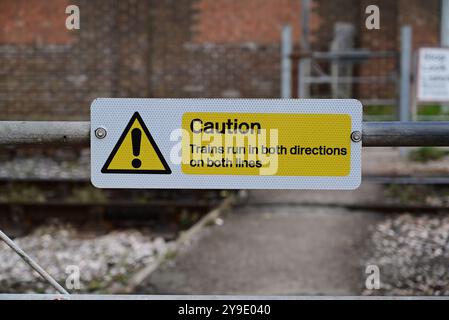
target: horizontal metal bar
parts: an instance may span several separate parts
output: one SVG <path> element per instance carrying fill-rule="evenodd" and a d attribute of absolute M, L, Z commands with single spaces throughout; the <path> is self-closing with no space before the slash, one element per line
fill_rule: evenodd
<path fill-rule="evenodd" d="M 351 84 L 349 83 L 365 84 L 376 83 L 380 84 L 395 83 L 397 82 L 397 78 L 393 76 L 382 76 L 360 77 L 342 77 L 322 76 L 310 77 L 304 77 L 302 82 L 313 84 L 321 84 L 337 82 L 338 83 L 346 83 Z"/>
<path fill-rule="evenodd" d="M 367 147 L 388 146 L 449 146 L 449 122 L 392 122 L 363 122 L 363 146 Z M 79 121 L 75 122 L 63 121 L 0 121 L 0 145 L 54 144 L 81 144 L 88 145 L 90 137 L 90 123 Z"/>
<path fill-rule="evenodd" d="M 449 146 L 449 122 L 395 122 L 363 122 L 363 134 L 362 138 L 363 146 L 368 147 L 395 146 Z"/>
<path fill-rule="evenodd" d="M 380 106 L 378 105 L 385 106 L 383 105 L 390 106 L 396 106 L 396 105 L 398 101 L 397 99 L 375 99 L 377 98 L 370 99 L 366 98 L 368 99 L 359 99 L 363 106 Z"/>
<path fill-rule="evenodd" d="M 235 300 L 245 300 L 249 301 L 254 300 L 304 300 L 386 300 L 449 300 L 449 296 L 340 296 L 324 296 L 316 295 L 312 296 L 284 295 L 277 296 L 263 295 L 177 295 L 149 295 L 127 294 L 116 295 L 110 294 L 101 295 L 89 294 L 55 295 L 56 294 L 0 294 L 0 300 L 144 300 L 161 301 L 184 300 L 188 301 L 193 300 L 214 300 L 218 301 Z"/>
<path fill-rule="evenodd" d="M 39 144 L 89 144 L 90 122 L 84 121 L 0 121 L 0 145 L 16 145 Z"/>
<path fill-rule="evenodd" d="M 393 51 L 371 51 L 364 49 L 361 50 L 355 50 L 336 52 L 312 52 L 311 54 L 312 58 L 317 59 L 341 60 L 350 59 L 360 59 L 381 58 L 397 57 L 399 52 Z"/>

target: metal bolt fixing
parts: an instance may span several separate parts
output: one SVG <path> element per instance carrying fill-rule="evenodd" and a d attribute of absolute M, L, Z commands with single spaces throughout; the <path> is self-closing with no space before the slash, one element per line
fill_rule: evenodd
<path fill-rule="evenodd" d="M 356 143 L 361 141 L 362 139 L 362 133 L 359 131 L 353 131 L 351 134 L 351 140 Z"/>
<path fill-rule="evenodd" d="M 106 129 L 101 127 L 100 127 L 95 130 L 95 135 L 98 139 L 102 139 L 106 137 L 107 133 Z"/>

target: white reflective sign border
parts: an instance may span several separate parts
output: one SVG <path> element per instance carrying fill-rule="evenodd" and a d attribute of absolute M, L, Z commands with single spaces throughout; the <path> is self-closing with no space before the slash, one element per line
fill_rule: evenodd
<path fill-rule="evenodd" d="M 419 51 L 417 78 L 417 100 L 423 102 L 449 102 L 449 48 L 421 48 Z"/>
<path fill-rule="evenodd" d="M 220 189 L 304 189 L 349 190 L 357 188 L 361 181 L 361 154 L 362 142 L 352 142 L 349 133 L 362 130 L 362 106 L 358 100 L 348 99 L 187 99 L 97 98 L 91 104 L 91 180 L 94 186 L 101 188 L 121 188 Z M 208 123 L 226 125 L 226 133 L 215 130 L 219 138 L 229 136 L 228 132 L 247 137 L 254 137 L 247 132 L 256 133 L 262 137 L 265 131 L 275 131 L 276 135 L 270 135 L 253 143 L 245 142 L 242 158 L 236 155 L 216 160 L 217 152 L 211 156 L 208 143 L 214 139 L 204 138 L 208 133 Z M 192 137 L 202 136 L 204 140 L 197 145 L 184 136 L 186 132 L 194 133 Z M 256 161 L 246 160 L 258 152 L 256 159 L 262 158 L 260 172 Z M 269 170 L 272 163 L 277 170 Z"/>

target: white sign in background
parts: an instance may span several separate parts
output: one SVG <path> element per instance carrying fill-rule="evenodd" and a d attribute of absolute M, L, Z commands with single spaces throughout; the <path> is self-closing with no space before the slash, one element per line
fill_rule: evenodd
<path fill-rule="evenodd" d="M 223 175 L 195 175 L 183 173 L 181 164 L 173 161 L 173 152 L 179 153 L 176 148 L 180 143 L 180 136 L 176 134 L 182 126 L 182 118 L 185 113 L 190 112 L 268 113 L 285 114 L 287 119 L 290 114 L 342 114 L 349 115 L 351 120 L 351 131 L 362 131 L 362 106 L 359 101 L 352 99 L 146 99 L 100 98 L 94 100 L 91 106 L 91 180 L 94 186 L 101 188 L 168 188 L 199 189 L 334 189 L 349 190 L 357 188 L 361 181 L 361 142 L 350 142 L 350 173 L 345 176 L 267 176 Z M 102 169 L 131 119 L 136 112 L 141 116 L 171 170 L 171 174 L 103 173 Z M 95 130 L 100 127 L 107 130 L 107 136 L 99 140 L 95 135 Z"/>
<path fill-rule="evenodd" d="M 449 48 L 421 48 L 419 52 L 417 78 L 417 100 L 423 102 L 449 102 Z"/>

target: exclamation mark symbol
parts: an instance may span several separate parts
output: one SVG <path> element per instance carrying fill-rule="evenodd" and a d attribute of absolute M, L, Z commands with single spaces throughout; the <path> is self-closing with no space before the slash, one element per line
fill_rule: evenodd
<path fill-rule="evenodd" d="M 133 154 L 136 158 L 137 157 L 140 155 L 141 143 L 141 130 L 137 128 L 136 128 L 131 131 L 132 144 Z M 132 160 L 132 166 L 137 169 L 141 167 L 141 162 L 142 161 L 137 158 Z"/>

